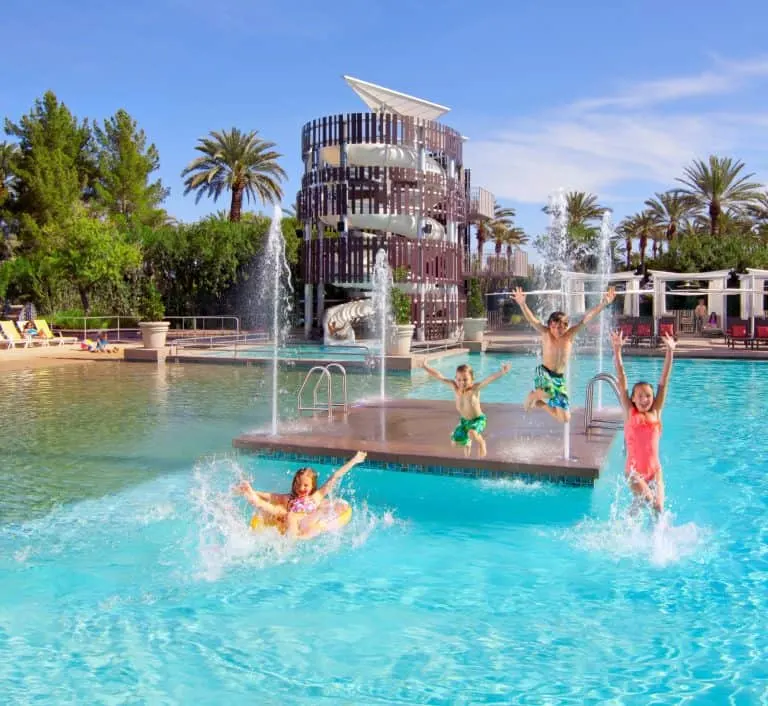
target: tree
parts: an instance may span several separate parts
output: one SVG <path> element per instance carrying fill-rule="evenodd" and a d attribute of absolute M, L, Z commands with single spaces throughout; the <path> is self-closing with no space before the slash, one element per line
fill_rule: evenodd
<path fill-rule="evenodd" d="M 137 129 L 137 124 L 125 110 L 118 110 L 116 114 L 104 122 L 103 127 L 95 125 L 94 130 L 98 153 L 98 178 L 95 185 L 96 196 L 102 207 L 112 216 L 119 216 L 128 221 L 151 224 L 161 220 L 163 213 L 158 207 L 166 197 L 168 193 L 159 179 L 151 183 L 148 177 L 159 168 L 159 155 L 154 143 L 147 146 L 145 132 Z"/>
<path fill-rule="evenodd" d="M 592 223 L 601 219 L 606 208 L 598 204 L 598 196 L 590 193 L 577 191 L 572 191 L 565 194 L 566 208 L 566 212 L 568 216 L 568 230 L 589 227 Z M 542 210 L 549 215 L 551 215 L 551 209 L 548 204 Z"/>
<path fill-rule="evenodd" d="M 709 221 L 710 235 L 717 235 L 720 231 L 720 217 L 724 210 L 729 209 L 741 211 L 760 198 L 761 188 L 759 183 L 749 181 L 755 174 L 741 174 L 745 163 L 729 158 L 723 158 L 712 155 L 707 162 L 695 159 L 692 165 L 685 168 L 684 177 L 676 179 L 686 187 L 681 192 L 690 197 L 699 209 L 706 211 Z"/>
<path fill-rule="evenodd" d="M 18 156 L 18 146 L 14 143 L 2 142 L 0 145 L 0 206 L 14 193 L 15 172 L 15 163 Z"/>
<path fill-rule="evenodd" d="M 241 219 L 243 196 L 249 199 L 258 197 L 263 203 L 280 201 L 282 195 L 281 182 L 287 175 L 277 161 L 282 155 L 274 151 L 275 144 L 258 138 L 257 131 L 244 133 L 235 127 L 228 131 L 212 131 L 209 138 L 201 138 L 196 148 L 202 155 L 191 162 L 182 172 L 185 182 L 185 194 L 196 190 L 196 203 L 203 195 L 212 196 L 215 202 L 224 190 L 231 191 L 230 221 L 237 222 Z"/>
<path fill-rule="evenodd" d="M 663 237 L 669 243 L 675 238 L 682 223 L 687 222 L 692 215 L 696 207 L 696 203 L 691 197 L 677 190 L 673 190 L 662 193 L 655 193 L 653 197 L 645 201 L 645 205 L 651 214 L 655 223 L 663 230 Z"/>
<path fill-rule="evenodd" d="M 644 267 L 647 245 L 649 239 L 653 240 L 657 237 L 660 231 L 659 227 L 654 217 L 650 211 L 646 210 L 626 218 L 619 224 L 619 232 L 625 238 L 627 245 L 627 269 L 631 267 L 631 240 L 636 238 L 639 242 L 640 266 Z"/>
<path fill-rule="evenodd" d="M 16 168 L 17 209 L 39 226 L 64 220 L 69 217 L 75 204 L 81 199 L 91 196 L 95 172 L 91 132 L 87 121 L 79 123 L 63 103 L 59 103 L 55 95 L 49 91 L 36 101 L 31 112 L 15 124 L 6 119 L 5 132 L 19 140 Z"/>
<path fill-rule="evenodd" d="M 120 281 L 130 272 L 139 268 L 141 261 L 141 252 L 138 246 L 127 242 L 124 237 L 111 222 L 91 217 L 82 208 L 78 208 L 69 218 L 60 223 L 50 224 L 45 228 L 46 242 L 50 248 L 49 255 L 54 270 L 58 271 L 77 288 L 85 314 L 90 312 L 90 297 L 95 287 L 101 284 Z"/>

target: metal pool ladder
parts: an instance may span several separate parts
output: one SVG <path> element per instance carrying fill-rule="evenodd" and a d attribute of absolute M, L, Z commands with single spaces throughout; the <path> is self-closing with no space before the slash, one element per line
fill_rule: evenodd
<path fill-rule="evenodd" d="M 604 382 L 612 389 L 616 396 L 617 400 L 621 400 L 621 394 L 617 380 L 612 374 L 601 372 L 591 378 L 587 384 L 585 410 L 585 434 L 592 428 L 618 428 L 623 425 L 623 421 L 617 420 L 595 418 L 593 407 L 594 390 L 597 384 Z"/>
<path fill-rule="evenodd" d="M 298 413 L 305 411 L 327 411 L 330 420 L 332 417 L 334 408 L 342 408 L 345 415 L 348 410 L 347 383 L 347 374 L 345 368 L 340 364 L 334 362 L 324 366 L 318 365 L 312 367 L 307 373 L 298 392 Z M 343 398 L 341 402 L 333 402 L 332 393 L 332 384 L 333 376 L 331 370 L 338 369 L 342 382 L 342 394 Z M 303 395 L 305 387 L 317 371 L 318 375 L 313 390 L 313 401 L 311 406 L 304 406 L 303 401 Z M 323 404 L 318 400 L 318 390 L 324 379 L 326 381 L 327 397 L 327 403 Z"/>

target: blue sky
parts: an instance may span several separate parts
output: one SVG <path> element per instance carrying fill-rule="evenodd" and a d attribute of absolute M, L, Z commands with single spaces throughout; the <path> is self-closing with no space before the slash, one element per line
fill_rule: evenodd
<path fill-rule="evenodd" d="M 200 0 L 132 0 L 125 2 L 38 0 L 5 0 L 2 13 L 4 60 L 0 85 L 0 114 L 16 120 L 49 88 L 78 116 L 102 119 L 125 107 L 160 149 L 162 181 L 172 190 L 165 207 L 183 221 L 229 205 L 184 196 L 180 171 L 193 158 L 197 138 L 220 128 L 258 129 L 262 136 L 277 143 L 288 175 L 285 204 L 293 203 L 301 169 L 299 142 L 301 125 L 313 117 L 361 109 L 362 103 L 340 77 L 348 74 L 452 107 L 443 120 L 469 137 L 464 160 L 473 172 L 473 183 L 491 189 L 501 203 L 518 209 L 518 224 L 534 236 L 547 224 L 539 209 L 556 187 L 592 191 L 620 217 L 640 209 L 645 198 L 670 186 L 692 158 L 715 153 L 741 158 L 760 179 L 768 182 L 768 54 L 764 38 L 768 6 L 757 0 L 737 0 L 729 6 L 707 0 L 672 3 L 649 0 L 621 3 L 534 2 L 385 1 L 230 0 L 224 4 Z"/>

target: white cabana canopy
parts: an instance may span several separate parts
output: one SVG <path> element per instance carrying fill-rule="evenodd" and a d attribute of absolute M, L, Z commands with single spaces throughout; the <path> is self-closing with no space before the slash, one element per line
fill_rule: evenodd
<path fill-rule="evenodd" d="M 564 272 L 562 276 L 566 293 L 574 295 L 567 297 L 569 310 L 575 314 L 584 313 L 586 309 L 585 296 L 585 282 L 605 282 L 609 285 L 614 285 L 622 282 L 625 286 L 623 312 L 625 316 L 639 316 L 640 283 L 643 277 L 632 271 L 627 271 L 605 275 L 574 272 Z"/>
<path fill-rule="evenodd" d="M 649 270 L 653 283 L 653 316 L 656 329 L 660 318 L 669 314 L 666 305 L 667 294 L 680 294 L 676 292 L 668 292 L 667 287 L 669 282 L 682 280 L 691 281 L 707 282 L 707 286 L 688 290 L 688 294 L 698 294 L 707 299 L 707 306 L 708 312 L 717 314 L 719 322 L 724 322 L 726 310 L 725 301 L 725 291 L 732 270 L 724 270 L 694 273 L 677 273 L 654 270 Z"/>
<path fill-rule="evenodd" d="M 740 284 L 740 289 L 743 290 L 740 297 L 740 312 L 741 318 L 750 320 L 750 330 L 752 335 L 754 335 L 754 321 L 756 317 L 764 317 L 766 313 L 765 310 L 765 282 L 768 281 L 768 270 L 764 270 L 752 268 L 747 268 L 747 274 L 737 274 Z"/>

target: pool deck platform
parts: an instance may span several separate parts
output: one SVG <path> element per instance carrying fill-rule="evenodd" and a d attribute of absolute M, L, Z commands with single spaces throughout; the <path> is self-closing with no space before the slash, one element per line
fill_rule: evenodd
<path fill-rule="evenodd" d="M 488 451 L 486 458 L 477 458 L 475 446 L 470 457 L 464 457 L 463 449 L 451 446 L 450 435 L 459 419 L 453 401 L 436 400 L 392 399 L 367 401 L 350 406 L 347 414 L 336 410 L 331 420 L 327 412 L 318 413 L 287 424 L 274 436 L 267 432 L 246 433 L 232 440 L 234 447 L 251 452 L 287 457 L 310 458 L 318 462 L 336 463 L 360 450 L 367 451 L 369 460 L 390 470 L 396 470 L 470 476 L 516 476 L 575 485 L 592 485 L 599 475 L 618 429 L 593 428 L 587 436 L 584 430 L 584 409 L 573 409 L 570 430 L 570 459 L 563 458 L 564 427 L 542 410 L 526 413 L 521 405 L 492 403 L 482 405 L 489 421 L 484 435 Z M 620 409 L 604 409 L 599 411 L 599 419 L 620 420 Z"/>

